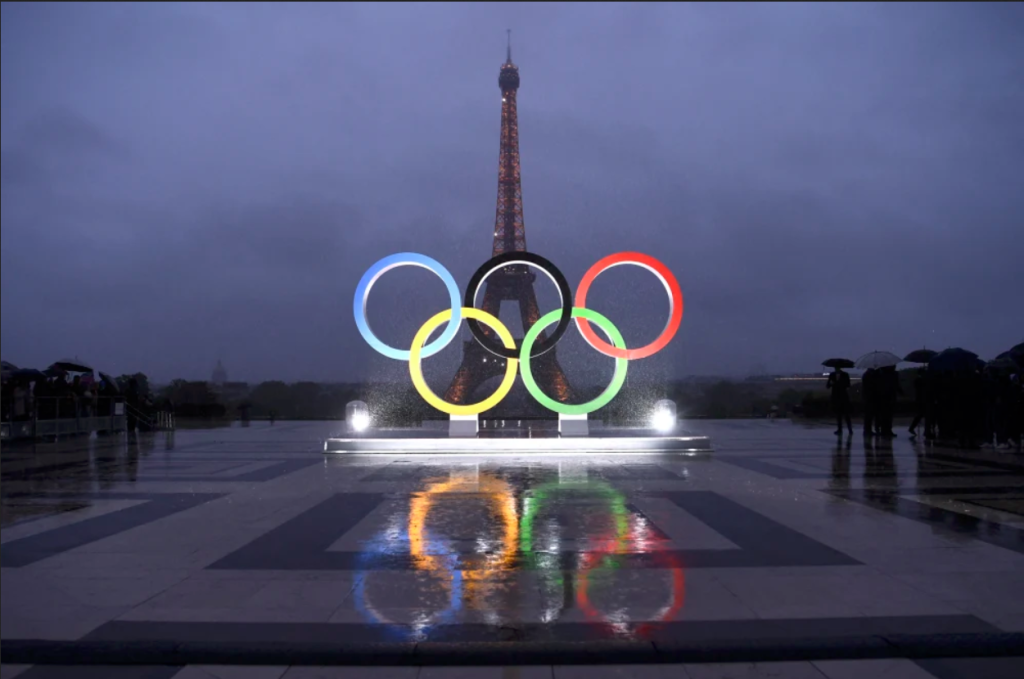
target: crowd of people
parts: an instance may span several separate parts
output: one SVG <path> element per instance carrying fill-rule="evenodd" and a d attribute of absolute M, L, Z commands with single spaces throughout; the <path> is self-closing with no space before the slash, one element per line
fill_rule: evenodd
<path fill-rule="evenodd" d="M 1024 388 L 1020 374 L 976 368 L 953 371 L 938 371 L 922 367 L 916 371 L 913 382 L 914 418 L 907 431 L 912 439 L 922 435 L 927 440 L 938 440 L 965 448 L 988 446 L 1021 448 L 1024 431 Z M 893 366 L 866 370 L 862 377 L 862 394 L 864 410 L 863 429 L 864 436 L 896 437 L 893 424 L 897 401 L 903 393 L 897 369 Z M 841 368 L 835 368 L 827 383 L 838 425 L 835 433 L 841 436 L 844 424 L 852 436 L 853 428 L 850 413 L 851 377 Z"/>
<path fill-rule="evenodd" d="M 11 379 L 3 383 L 3 394 L 4 420 L 23 421 L 31 419 L 54 419 L 113 415 L 114 399 L 120 395 L 117 385 L 105 380 L 77 374 L 73 376 L 61 371 L 49 371 L 31 379 Z"/>
<path fill-rule="evenodd" d="M 13 423 L 38 421 L 76 419 L 85 424 L 90 424 L 89 419 L 125 415 L 125 428 L 130 432 L 149 428 L 151 415 L 158 410 L 167 411 L 169 403 L 156 404 L 142 389 L 135 378 L 131 378 L 123 386 L 106 376 L 83 372 L 72 374 L 66 371 L 51 368 L 44 371 L 22 370 L 5 377 L 2 386 L 2 419 Z M 69 435 L 92 433 L 92 427 L 86 426 Z"/>

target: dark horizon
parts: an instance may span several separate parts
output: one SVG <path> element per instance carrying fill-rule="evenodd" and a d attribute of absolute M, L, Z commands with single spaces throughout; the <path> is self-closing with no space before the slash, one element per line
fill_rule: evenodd
<path fill-rule="evenodd" d="M 2 359 L 37 368 L 75 354 L 107 373 L 145 372 L 155 381 L 208 378 L 219 357 L 234 381 L 407 381 L 407 366 L 375 355 L 358 336 L 351 315 L 351 297 L 361 273 L 384 254 L 420 251 L 446 264 L 463 291 L 472 271 L 489 257 L 496 187 L 500 94 L 495 80 L 505 56 L 505 28 L 513 29 L 513 59 L 520 68 L 519 119 L 527 248 L 558 263 L 574 288 L 591 263 L 620 249 L 653 253 L 677 273 L 687 303 L 680 333 L 662 354 L 629 365 L 631 377 L 812 373 L 829 356 L 961 346 L 989 359 L 1024 339 L 1012 289 L 1024 289 L 1021 177 L 1024 173 L 1024 10 L 1018 5 L 500 5 L 458 6 L 298 5 L 281 6 L 3 4 Z M 387 342 L 408 342 L 425 318 L 445 307 L 444 288 L 425 272 L 400 270 L 387 274 L 371 297 L 371 319 Z M 654 279 L 640 270 L 616 270 L 602 276 L 590 297 L 634 345 L 649 341 L 662 327 L 667 306 Z M 612 367 L 571 331 L 557 349 L 571 381 L 603 384 Z M 458 341 L 429 362 L 432 384 L 441 389 L 462 354 Z M 540 307 L 553 309 L 554 291 L 540 288 Z"/>

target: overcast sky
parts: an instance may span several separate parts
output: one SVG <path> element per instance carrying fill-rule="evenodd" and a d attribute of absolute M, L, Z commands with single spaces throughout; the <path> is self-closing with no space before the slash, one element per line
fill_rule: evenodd
<path fill-rule="evenodd" d="M 462 288 L 490 252 L 495 207 L 500 99 L 497 78 L 509 27 L 522 82 L 518 97 L 527 247 L 559 264 L 573 288 L 593 261 L 621 249 L 653 253 L 675 271 L 687 302 L 681 330 L 666 351 L 630 365 L 631 375 L 738 374 L 813 370 L 826 357 L 963 345 L 988 359 L 1024 338 L 1024 7 L 1019 4 L 451 4 L 4 4 L 2 17 L 2 354 L 17 365 L 43 367 L 59 357 L 77 355 L 107 372 L 145 371 L 158 380 L 207 377 L 219 357 L 234 380 L 346 380 L 400 376 L 408 369 L 367 349 L 351 318 L 351 297 L 362 272 L 382 255 L 420 251 L 447 264 Z M 426 271 L 405 269 L 387 274 L 370 297 L 371 318 L 384 341 L 407 347 L 420 324 L 448 304 L 443 286 Z M 668 303 L 655 279 L 641 270 L 619 268 L 600 277 L 587 302 L 614 321 L 632 347 L 649 342 L 663 325 Z M 557 351 L 572 380 L 603 382 L 612 367 L 571 331 Z M 462 353 L 457 342 L 429 362 L 432 382 L 442 386 Z M 543 308 L 554 308 L 554 289 L 546 282 L 538 292 Z"/>

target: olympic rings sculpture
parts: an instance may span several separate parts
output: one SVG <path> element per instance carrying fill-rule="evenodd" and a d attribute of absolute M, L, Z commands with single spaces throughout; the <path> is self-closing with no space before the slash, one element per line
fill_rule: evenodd
<path fill-rule="evenodd" d="M 644 253 L 622 252 L 600 259 L 585 273 L 574 298 L 562 272 L 546 258 L 527 252 L 509 252 L 492 258 L 479 267 L 473 275 L 461 301 L 458 286 L 450 272 L 435 259 L 416 253 L 398 253 L 382 258 L 365 272 L 356 288 L 353 303 L 353 312 L 359 332 L 371 347 L 386 357 L 408 362 L 413 385 L 424 400 L 439 411 L 451 415 L 476 415 L 496 406 L 511 390 L 518 371 L 528 392 L 542 405 L 559 414 L 585 415 L 608 404 L 623 386 L 629 361 L 651 356 L 667 346 L 679 329 L 683 313 L 683 296 L 676 278 L 662 262 Z M 367 316 L 367 301 L 373 285 L 387 271 L 402 266 L 417 266 L 432 272 L 445 283 L 452 307 L 434 315 L 418 330 L 409 349 L 403 350 L 385 344 L 371 330 Z M 585 307 L 587 295 L 598 274 L 619 265 L 636 265 L 653 273 L 663 285 L 669 299 L 669 317 L 662 331 L 654 341 L 640 348 L 628 349 L 618 329 L 604 315 Z M 507 361 L 505 375 L 494 393 L 477 403 L 465 405 L 448 403 L 433 393 L 427 385 L 422 372 L 422 359 L 438 353 L 455 338 L 463 317 L 477 342 L 490 353 Z M 544 394 L 533 377 L 530 360 L 551 350 L 566 332 L 573 319 L 586 342 L 601 354 L 616 359 L 612 381 L 599 396 L 584 404 L 564 404 Z M 486 278 L 498 270 L 513 265 L 525 265 L 538 269 L 552 280 L 558 291 L 561 307 L 542 316 L 528 331 L 518 350 L 509 329 L 495 316 L 475 306 L 477 295 Z M 444 329 L 436 339 L 427 344 L 428 337 L 444 323 Z M 491 327 L 500 342 L 485 333 L 480 324 Z M 553 324 L 555 328 L 545 339 L 538 341 L 541 333 Z M 591 324 L 596 325 L 608 339 L 600 338 Z"/>

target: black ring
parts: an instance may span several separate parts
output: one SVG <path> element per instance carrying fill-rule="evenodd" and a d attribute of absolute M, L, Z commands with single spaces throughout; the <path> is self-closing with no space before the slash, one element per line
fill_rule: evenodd
<path fill-rule="evenodd" d="M 471 278 L 465 293 L 464 307 L 473 307 L 478 290 L 487 276 L 503 266 L 516 263 L 528 264 L 540 269 L 553 278 L 562 300 L 562 314 L 554 330 L 545 340 L 535 343 L 531 351 L 531 358 L 539 356 L 554 348 L 571 324 L 573 299 L 569 285 L 563 274 L 555 265 L 545 258 L 530 252 L 516 251 L 495 256 L 478 268 Z M 485 334 L 479 322 L 474 319 L 467 319 L 470 331 L 483 348 L 498 357 L 509 359 L 519 359 L 519 348 L 510 349 L 496 343 Z M 528 332 L 529 328 L 524 328 L 524 333 Z"/>

